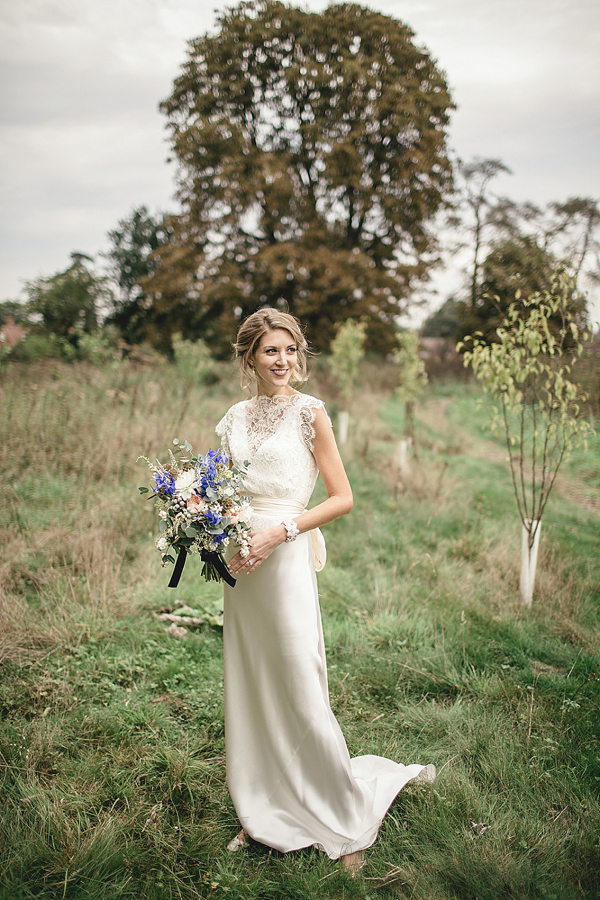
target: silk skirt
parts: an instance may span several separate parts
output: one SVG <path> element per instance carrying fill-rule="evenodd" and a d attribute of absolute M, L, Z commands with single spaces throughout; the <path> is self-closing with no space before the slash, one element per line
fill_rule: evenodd
<path fill-rule="evenodd" d="M 405 765 L 371 754 L 351 759 L 341 729 L 330 707 L 324 643 L 315 572 L 315 536 L 305 532 L 294 541 L 280 545 L 253 573 L 238 575 L 236 587 L 224 586 L 224 673 L 226 761 L 227 785 L 241 825 L 251 838 L 283 853 L 314 845 L 333 859 L 370 846 L 375 840 L 383 817 L 399 791 L 425 768 L 419 764 Z M 277 524 L 289 515 L 298 515 L 298 504 L 277 500 L 271 510 L 265 500 L 253 528 Z"/>

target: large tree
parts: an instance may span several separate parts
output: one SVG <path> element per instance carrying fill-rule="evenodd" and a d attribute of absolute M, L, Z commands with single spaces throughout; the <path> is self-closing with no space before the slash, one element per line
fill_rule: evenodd
<path fill-rule="evenodd" d="M 82 253 L 73 252 L 71 265 L 64 271 L 46 278 L 42 277 L 26 283 L 25 291 L 29 298 L 27 308 L 34 320 L 38 316 L 44 329 L 77 345 L 79 331 L 90 333 L 97 329 L 98 321 L 98 312 L 109 302 L 109 294 L 105 280 L 94 273 L 88 264 L 93 262 L 92 258 Z"/>
<path fill-rule="evenodd" d="M 117 287 L 117 292 L 108 321 L 117 325 L 125 338 L 133 344 L 151 336 L 155 338 L 156 324 L 156 309 L 143 290 L 142 281 L 153 273 L 156 265 L 155 251 L 168 241 L 170 233 L 167 218 L 161 214 L 152 215 L 146 206 L 133 209 L 129 216 L 119 221 L 116 228 L 108 232 L 110 248 L 105 255 L 109 261 L 110 274 Z"/>
<path fill-rule="evenodd" d="M 335 5 L 318 14 L 269 0 L 258 0 L 221 13 L 216 31 L 191 42 L 188 58 L 170 96 L 161 106 L 168 117 L 174 154 L 179 164 L 179 194 L 183 213 L 174 220 L 171 241 L 156 252 L 160 265 L 144 286 L 168 319 L 171 309 L 187 321 L 188 332 L 202 334 L 216 348 L 228 347 L 238 319 L 263 304 L 285 303 L 309 325 L 309 335 L 317 346 L 329 346 L 337 320 L 367 316 L 369 345 L 392 349 L 395 341 L 394 317 L 405 308 L 410 292 L 435 259 L 436 244 L 428 225 L 452 185 L 451 165 L 446 153 L 446 129 L 452 104 L 444 76 L 427 53 L 413 43 L 413 32 L 399 21 L 354 4 Z"/>
<path fill-rule="evenodd" d="M 561 203 L 552 201 L 544 211 L 530 203 L 527 225 L 542 237 L 546 249 L 550 249 L 556 256 L 570 261 L 577 284 L 581 287 L 583 280 L 596 287 L 600 282 L 600 202 L 596 199 L 588 197 L 572 197 Z"/>
<path fill-rule="evenodd" d="M 501 174 L 510 174 L 510 170 L 499 159 L 485 158 L 474 158 L 469 164 L 459 160 L 458 169 L 460 175 L 459 186 L 459 197 L 451 224 L 459 227 L 467 237 L 458 245 L 470 249 L 472 258 L 468 273 L 468 297 L 470 305 L 474 307 L 480 295 L 481 264 L 485 253 L 489 250 L 490 242 L 500 234 L 504 236 L 512 233 L 514 226 L 514 204 L 504 198 L 495 198 L 490 189 L 490 183 Z"/>
<path fill-rule="evenodd" d="M 493 245 L 481 266 L 481 278 L 475 303 L 462 301 L 457 304 L 459 327 L 457 333 L 458 337 L 478 332 L 485 343 L 495 343 L 499 341 L 498 330 L 508 315 L 510 306 L 514 303 L 525 320 L 532 309 L 528 299 L 535 295 L 540 296 L 550 291 L 554 282 L 557 260 L 531 236 L 519 236 L 499 241 Z M 570 296 L 564 300 L 564 304 L 573 320 L 581 328 L 587 323 L 585 297 L 578 291 L 574 289 Z M 550 315 L 548 321 L 556 333 L 560 332 L 563 322 Z M 569 335 L 564 338 L 565 345 L 569 347 Z"/>

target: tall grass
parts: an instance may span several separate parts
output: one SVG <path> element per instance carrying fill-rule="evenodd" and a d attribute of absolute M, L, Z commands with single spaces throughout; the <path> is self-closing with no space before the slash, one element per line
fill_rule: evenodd
<path fill-rule="evenodd" d="M 433 387 L 417 417 L 419 453 L 409 477 L 399 474 L 394 454 L 403 427 L 401 406 L 390 397 L 385 372 L 356 398 L 353 440 L 345 453 L 356 501 L 353 514 L 326 527 L 329 561 L 320 578 L 332 702 L 353 754 L 378 753 L 403 761 L 434 762 L 440 774 L 434 786 L 404 790 L 389 813 L 361 876 L 354 880 L 314 849 L 283 856 L 256 844 L 233 856 L 223 849 L 238 825 L 225 788 L 220 629 L 204 626 L 177 640 L 153 614 L 174 604 L 174 598 L 216 612 L 220 589 L 200 582 L 199 567 L 188 565 L 178 592 L 169 592 L 154 548 L 155 520 L 136 489 L 146 475 L 136 456 L 162 454 L 175 434 L 202 449 L 215 444 L 213 425 L 238 394 L 228 368 L 216 366 L 208 384 L 195 384 L 181 367 L 116 364 L 103 369 L 50 362 L 40 366 L 10 367 L 0 382 L 1 504 L 0 649 L 2 655 L 0 753 L 0 898 L 249 898 L 413 898 L 419 900 L 597 897 L 600 889 L 599 809 L 598 514 L 571 492 L 556 493 L 547 509 L 533 610 L 525 611 L 518 601 L 518 524 L 508 470 L 480 427 L 484 420 L 471 385 Z M 576 460 L 567 476 L 585 493 L 600 453 L 595 445 L 585 461 Z"/>

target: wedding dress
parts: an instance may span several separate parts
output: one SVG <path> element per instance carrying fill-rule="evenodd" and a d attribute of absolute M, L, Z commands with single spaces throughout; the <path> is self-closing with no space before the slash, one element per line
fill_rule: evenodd
<path fill-rule="evenodd" d="M 428 774 L 423 765 L 404 765 L 373 755 L 350 758 L 343 735 L 329 705 L 325 652 L 315 571 L 322 564 L 323 546 L 317 533 L 301 533 L 295 541 L 283 543 L 251 574 L 239 574 L 235 588 L 224 587 L 224 670 L 227 785 L 242 827 L 254 840 L 284 852 L 315 845 L 333 859 L 366 848 L 374 842 L 383 817 L 398 793 L 408 782 Z M 257 397 L 233 405 L 217 426 L 223 449 L 239 467 L 249 461 L 245 486 L 252 499 L 253 513 L 249 523 L 254 530 L 272 526 L 301 513 L 310 499 L 318 472 L 312 449 L 315 415 L 324 402 L 308 395 L 296 393 L 290 396 Z"/>

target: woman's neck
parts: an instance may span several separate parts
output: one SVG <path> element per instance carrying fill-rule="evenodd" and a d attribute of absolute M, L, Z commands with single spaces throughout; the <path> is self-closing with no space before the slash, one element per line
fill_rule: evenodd
<path fill-rule="evenodd" d="M 272 391 L 259 386 L 256 394 L 257 398 L 267 398 L 272 399 L 279 398 L 283 398 L 291 396 L 298 392 L 296 392 L 287 385 L 281 388 L 274 388 Z"/>

